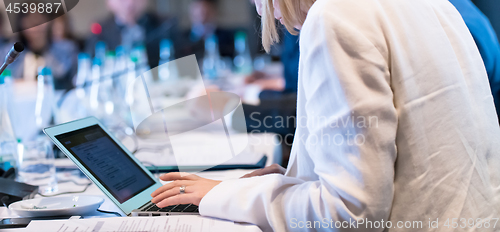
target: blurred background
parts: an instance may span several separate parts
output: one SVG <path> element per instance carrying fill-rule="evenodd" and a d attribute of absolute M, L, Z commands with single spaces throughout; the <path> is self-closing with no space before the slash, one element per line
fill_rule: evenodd
<path fill-rule="evenodd" d="M 279 31 L 281 40 L 267 55 L 262 48 L 260 31 L 261 23 L 252 0 L 80 0 L 77 5 L 64 15 L 56 14 L 46 0 L 25 0 L 29 7 L 26 11 L 5 7 L 4 0 L 0 0 L 0 56 L 5 56 L 14 42 L 20 42 L 27 48 L 5 71 L 0 78 L 0 170 L 18 166 L 21 178 L 24 172 L 45 172 L 55 174 L 53 160 L 52 169 L 28 168 L 25 156 L 20 155 L 22 151 L 35 150 L 34 154 L 49 154 L 53 150 L 56 157 L 64 157 L 57 149 L 29 145 L 46 139 L 43 128 L 94 115 L 133 153 L 143 162 L 151 164 L 163 159 L 165 164 L 175 165 L 174 153 L 199 155 L 204 159 L 192 158 L 186 163 L 203 160 L 203 166 L 216 165 L 218 142 L 226 143 L 228 133 L 240 143 L 241 151 L 231 157 L 242 154 L 244 163 L 255 163 L 265 154 L 270 158 L 267 164 L 278 163 L 286 168 L 296 126 L 301 120 L 296 118 L 296 108 L 299 54 L 299 36 L 290 34 L 283 27 Z M 500 0 L 473 0 L 481 12 L 470 4 L 462 14 L 468 17 L 470 12 L 477 14 L 482 22 L 489 25 L 483 18 L 483 13 L 490 21 L 497 34 L 500 30 Z M 185 132 L 192 133 L 174 149 L 169 137 Z M 487 47 L 486 52 L 499 48 L 492 29 L 490 34 L 474 36 L 481 39 L 490 37 L 495 46 Z M 231 93 L 215 96 L 215 92 Z M 217 129 L 207 125 L 223 125 Z"/>
<path fill-rule="evenodd" d="M 279 163 L 286 166 L 294 134 L 299 51 L 298 36 L 292 35 L 282 28 L 282 42 L 274 46 L 270 55 L 263 51 L 260 36 L 260 21 L 252 1 L 246 0 L 83 0 L 63 16 L 55 13 L 55 5 L 49 13 L 47 0 L 26 1 L 30 9 L 17 11 L 9 1 L 0 3 L 0 54 L 7 54 L 14 42 L 21 42 L 26 48 L 0 77 L 0 168 L 7 170 L 12 167 L 18 167 L 19 179 L 29 184 L 28 176 L 39 176 L 41 172 L 53 172 L 49 176 L 55 175 L 51 168 L 34 168 L 20 152 L 32 149 L 37 154 L 46 154 L 47 148 L 28 144 L 47 143 L 43 128 L 91 116 L 97 117 L 132 153 L 140 156 L 141 161 L 151 164 L 164 159 L 164 165 L 185 162 L 172 154 L 197 154 L 205 158 L 188 159 L 185 164 L 204 160 L 203 166 L 216 165 L 218 142 L 227 143 L 227 133 L 231 134 L 231 140 L 239 142 L 232 147 L 241 147 L 232 157 L 243 154 L 244 163 L 256 163 L 266 154 L 269 158 L 268 164 Z M 187 141 L 177 141 L 179 145 L 174 149 L 172 135 L 188 132 Z M 55 158 L 65 156 L 54 146 Z M 40 164 L 44 159 L 37 158 L 36 167 L 45 166 Z M 215 92 L 230 93 L 216 96 Z"/>
<path fill-rule="evenodd" d="M 73 31 L 78 38 L 85 39 L 91 32 L 91 24 L 108 17 L 112 13 L 108 7 L 106 0 L 87 0 L 83 1 L 79 1 L 78 6 L 68 13 L 72 26 Z M 216 18 L 218 24 L 223 27 L 232 28 L 247 27 L 256 20 L 255 16 L 256 14 L 255 9 L 248 6 L 252 6 L 250 2 L 246 0 L 219 0 L 214 1 L 217 5 L 217 13 Z M 173 17 L 177 18 L 182 28 L 189 28 L 190 21 L 188 12 L 190 5 L 194 0 L 147 0 L 147 11 L 154 13 L 161 17 Z M 11 32 L 8 22 L 4 20 L 2 30 L 5 34 Z M 5 7 L 3 0 L 1 0 L 2 18 L 6 18 Z"/>

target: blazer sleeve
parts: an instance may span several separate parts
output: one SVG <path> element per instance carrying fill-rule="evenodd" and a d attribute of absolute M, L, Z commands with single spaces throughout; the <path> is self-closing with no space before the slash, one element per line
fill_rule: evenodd
<path fill-rule="evenodd" d="M 306 22 L 301 32 L 301 56 L 299 84 L 297 131 L 294 143 L 294 149 L 298 171 L 289 171 L 286 176 L 274 174 L 246 179 L 224 181 L 209 192 L 202 200 L 200 206 L 201 215 L 214 217 L 255 224 L 265 231 L 383 231 L 385 228 L 374 228 L 353 221 L 388 221 L 391 212 L 394 188 L 394 164 L 397 156 L 396 149 L 397 116 L 390 83 L 390 74 L 387 60 L 380 48 L 375 46 L 361 26 L 349 21 L 349 16 L 339 17 L 336 11 L 314 6 L 309 12 Z"/>

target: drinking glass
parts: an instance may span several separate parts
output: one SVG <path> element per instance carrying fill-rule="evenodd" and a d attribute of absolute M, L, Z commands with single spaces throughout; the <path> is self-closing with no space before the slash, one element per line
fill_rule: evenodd
<path fill-rule="evenodd" d="M 39 193 L 46 194 L 57 192 L 58 189 L 56 175 L 56 171 L 54 163 L 54 155 L 51 142 L 45 140 L 39 140 L 25 143 L 18 148 L 19 159 L 18 160 L 18 181 L 35 186 L 39 186 Z"/>

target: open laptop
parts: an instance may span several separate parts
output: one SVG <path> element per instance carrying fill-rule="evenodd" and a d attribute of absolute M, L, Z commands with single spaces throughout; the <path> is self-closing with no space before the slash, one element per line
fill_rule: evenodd
<path fill-rule="evenodd" d="M 105 129 L 95 117 L 90 117 L 44 129 L 44 133 L 55 143 L 58 148 L 76 164 L 83 173 L 107 195 L 120 209 L 125 214 L 129 216 L 151 216 L 199 214 L 198 207 L 194 205 L 179 205 L 169 206 L 165 208 L 159 208 L 151 202 L 152 197 L 149 195 L 162 185 L 120 142 Z"/>

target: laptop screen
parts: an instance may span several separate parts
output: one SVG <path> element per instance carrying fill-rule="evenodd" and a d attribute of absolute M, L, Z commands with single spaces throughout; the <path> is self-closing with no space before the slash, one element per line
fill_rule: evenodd
<path fill-rule="evenodd" d="M 154 180 L 126 153 L 115 142 L 99 125 L 94 125 L 89 127 L 56 136 L 56 138 L 109 192 L 121 203 L 125 202 L 141 192 L 155 184 Z"/>

